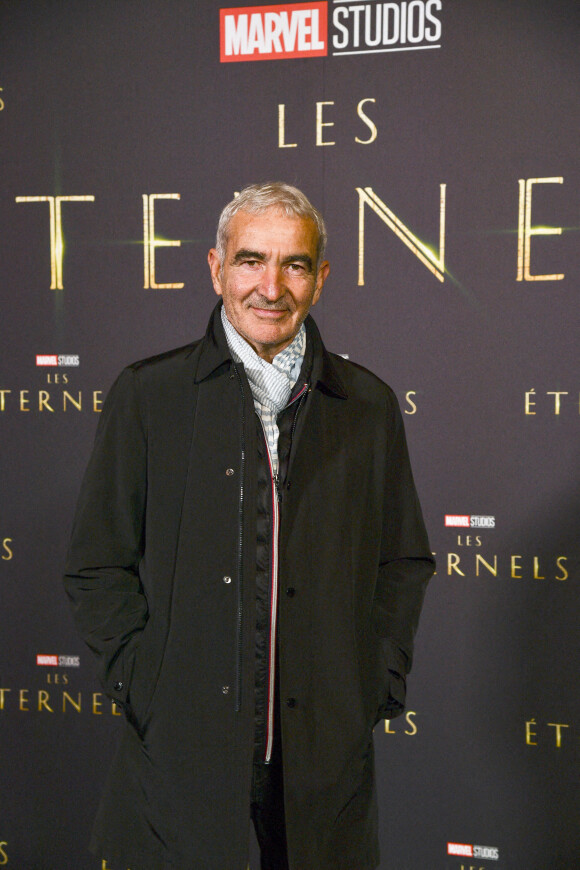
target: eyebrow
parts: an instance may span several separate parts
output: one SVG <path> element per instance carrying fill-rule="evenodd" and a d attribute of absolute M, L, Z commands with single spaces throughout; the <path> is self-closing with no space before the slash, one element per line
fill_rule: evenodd
<path fill-rule="evenodd" d="M 261 261 L 265 261 L 266 255 L 262 252 L 254 251 L 247 249 L 239 249 L 235 254 L 232 259 L 231 263 L 234 265 L 238 264 L 244 260 L 248 259 Z"/>
<path fill-rule="evenodd" d="M 232 265 L 238 265 L 243 261 L 248 259 L 263 262 L 266 260 L 266 255 L 262 252 L 245 249 L 240 249 L 235 254 L 231 262 Z M 281 265 L 285 265 L 294 262 L 301 262 L 305 264 L 310 272 L 313 268 L 312 260 L 310 256 L 306 254 L 293 254 L 284 258 Z"/>

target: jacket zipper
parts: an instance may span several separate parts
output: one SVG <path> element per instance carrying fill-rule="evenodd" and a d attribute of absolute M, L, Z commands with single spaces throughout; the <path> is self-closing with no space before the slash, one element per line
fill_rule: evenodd
<path fill-rule="evenodd" d="M 241 377 L 237 368 L 234 364 L 234 370 L 237 377 L 242 398 L 242 419 L 240 473 L 240 489 L 238 519 L 238 577 L 237 600 L 236 647 L 235 680 L 236 689 L 235 700 L 235 712 L 240 712 L 242 703 L 242 652 L 243 630 L 243 522 L 244 496 L 245 466 L 245 394 Z"/>
<path fill-rule="evenodd" d="M 278 554 L 279 532 L 279 486 L 278 475 L 274 473 L 272 457 L 264 425 L 261 419 L 267 453 L 271 479 L 272 513 L 271 568 L 270 620 L 269 641 L 267 698 L 266 713 L 266 736 L 265 763 L 269 763 L 271 759 L 274 732 L 275 682 L 276 633 L 278 589 Z"/>

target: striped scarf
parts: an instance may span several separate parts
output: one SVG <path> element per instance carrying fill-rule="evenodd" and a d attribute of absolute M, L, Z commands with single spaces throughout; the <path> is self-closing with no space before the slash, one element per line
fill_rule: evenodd
<path fill-rule="evenodd" d="M 294 386 L 299 376 L 306 347 L 306 331 L 303 323 L 291 344 L 276 355 L 271 364 L 261 358 L 231 324 L 222 305 L 221 312 L 222 322 L 230 351 L 234 360 L 243 364 L 252 392 L 255 409 L 262 422 L 271 458 L 274 475 L 278 473 L 278 435 L 277 416 L 287 405 Z"/>

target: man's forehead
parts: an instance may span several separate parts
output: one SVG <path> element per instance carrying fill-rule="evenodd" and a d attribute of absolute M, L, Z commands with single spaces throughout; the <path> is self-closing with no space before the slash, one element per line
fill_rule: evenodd
<path fill-rule="evenodd" d="M 306 216 L 294 215 L 289 215 L 279 208 L 275 206 L 261 212 L 256 213 L 240 210 L 232 217 L 228 230 L 228 247 L 247 247 L 244 239 L 251 238 L 253 247 L 261 242 L 268 246 L 272 243 L 290 241 L 295 242 L 300 240 L 301 244 L 310 247 L 317 244 L 317 229 L 313 220 Z"/>

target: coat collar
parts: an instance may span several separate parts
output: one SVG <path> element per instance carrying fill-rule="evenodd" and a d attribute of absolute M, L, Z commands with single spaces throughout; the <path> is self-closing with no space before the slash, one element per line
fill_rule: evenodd
<path fill-rule="evenodd" d="M 199 383 L 208 377 L 222 366 L 233 362 L 221 320 L 221 310 L 222 301 L 220 300 L 212 312 L 204 338 L 202 339 L 199 360 L 194 382 Z M 305 321 L 308 341 L 312 342 L 313 354 L 312 381 L 314 386 L 319 386 L 326 392 L 339 398 L 347 399 L 347 394 L 332 358 L 324 346 L 317 326 L 312 316 L 308 315 Z"/>

